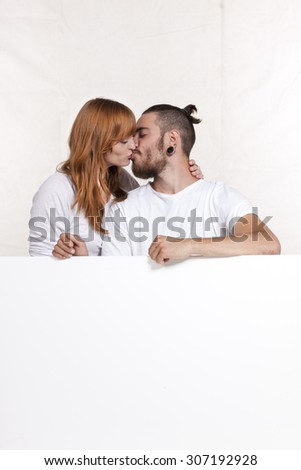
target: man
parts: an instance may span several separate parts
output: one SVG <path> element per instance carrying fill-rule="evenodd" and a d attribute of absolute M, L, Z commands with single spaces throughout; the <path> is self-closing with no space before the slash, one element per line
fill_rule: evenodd
<path fill-rule="evenodd" d="M 163 264 L 172 259 L 183 259 L 193 256 L 225 256 L 255 254 L 280 254 L 280 244 L 277 238 L 265 224 L 259 220 L 248 200 L 238 192 L 220 182 L 195 181 L 187 168 L 187 161 L 195 140 L 194 124 L 201 122 L 191 115 L 197 110 L 193 104 L 182 109 L 169 105 L 155 105 L 145 111 L 138 121 L 135 139 L 136 148 L 133 154 L 132 170 L 135 176 L 142 178 L 154 178 L 153 182 L 132 191 L 124 202 L 112 204 L 105 217 L 105 228 L 109 231 L 104 241 L 102 254 L 106 256 L 111 255 L 148 255 L 157 262 Z M 65 246 L 75 250 L 75 254 L 87 254 L 83 243 L 72 236 L 66 238 Z"/>

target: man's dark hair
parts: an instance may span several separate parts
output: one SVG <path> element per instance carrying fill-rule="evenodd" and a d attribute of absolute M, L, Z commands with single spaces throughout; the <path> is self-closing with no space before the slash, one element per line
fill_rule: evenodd
<path fill-rule="evenodd" d="M 195 105 L 191 104 L 182 109 L 168 104 L 161 104 L 152 106 L 142 113 L 144 114 L 151 113 L 156 113 L 158 116 L 156 120 L 157 125 L 160 127 L 162 139 L 165 133 L 173 129 L 177 129 L 181 136 L 183 152 L 188 156 L 189 156 L 196 139 L 195 132 L 193 124 L 197 124 L 201 122 L 201 120 L 192 116 L 193 113 L 198 111 Z"/>

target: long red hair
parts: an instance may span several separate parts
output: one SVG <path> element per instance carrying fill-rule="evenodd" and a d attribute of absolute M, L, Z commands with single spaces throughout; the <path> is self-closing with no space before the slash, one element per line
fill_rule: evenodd
<path fill-rule="evenodd" d="M 119 176 L 119 168 L 115 166 L 107 168 L 104 158 L 105 154 L 111 151 L 114 145 L 135 133 L 136 123 L 134 114 L 128 107 L 118 102 L 102 98 L 97 98 L 89 101 L 81 108 L 74 122 L 69 139 L 70 154 L 68 159 L 59 166 L 58 170 L 68 175 L 73 182 L 76 192 L 73 208 L 76 204 L 80 212 L 81 209 L 95 230 L 101 233 L 106 233 L 102 226 L 104 208 L 111 194 L 120 202 L 127 197 L 127 193 L 120 187 Z"/>

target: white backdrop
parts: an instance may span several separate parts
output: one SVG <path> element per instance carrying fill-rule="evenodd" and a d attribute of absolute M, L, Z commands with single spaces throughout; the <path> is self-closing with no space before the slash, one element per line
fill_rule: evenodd
<path fill-rule="evenodd" d="M 299 217 L 301 193 L 299 182 L 301 142 L 299 128 L 301 120 L 301 3 L 296 0 L 174 0 L 65 0 L 0 0 L 0 174 L 1 208 L 0 255 L 27 255 L 27 226 L 32 197 L 41 182 L 55 170 L 56 165 L 67 157 L 67 139 L 74 118 L 85 101 L 98 96 L 116 99 L 130 106 L 138 116 L 147 106 L 165 101 L 182 107 L 191 102 L 196 104 L 203 122 L 197 129 L 198 140 L 193 153 L 208 179 L 221 179 L 246 194 L 260 209 L 260 216 L 273 215 L 270 225 L 280 238 L 284 253 L 301 253 L 298 234 L 301 228 Z"/>

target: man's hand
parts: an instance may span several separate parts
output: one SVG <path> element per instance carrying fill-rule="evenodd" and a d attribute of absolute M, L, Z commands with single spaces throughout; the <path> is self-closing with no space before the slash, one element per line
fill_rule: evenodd
<path fill-rule="evenodd" d="M 60 237 L 58 241 L 53 250 L 52 255 L 60 259 L 65 259 L 69 258 L 73 256 L 88 256 L 88 251 L 85 243 L 79 236 L 66 233 L 61 233 Z"/>
<path fill-rule="evenodd" d="M 160 264 L 164 264 L 170 260 L 175 259 L 179 260 L 188 258 L 190 256 L 191 246 L 190 239 L 182 239 L 160 235 L 158 235 L 154 240 L 151 245 L 148 252 L 151 259 L 155 261 Z"/>
<path fill-rule="evenodd" d="M 194 159 L 190 159 L 189 162 L 189 169 L 192 175 L 194 176 L 198 179 L 204 179 L 204 176 L 200 168 L 196 163 Z"/>

